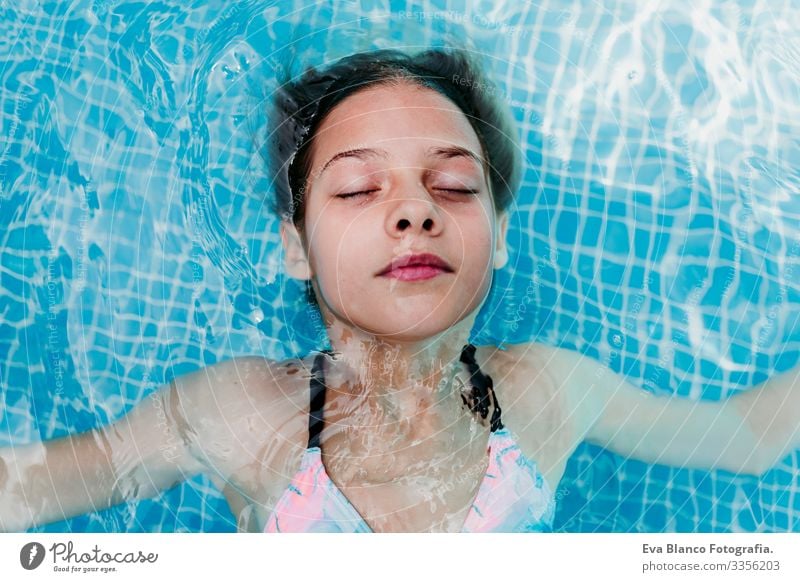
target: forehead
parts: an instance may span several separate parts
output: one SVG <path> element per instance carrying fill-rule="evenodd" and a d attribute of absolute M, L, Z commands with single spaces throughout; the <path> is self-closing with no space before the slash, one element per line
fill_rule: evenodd
<path fill-rule="evenodd" d="M 391 152 L 395 148 L 415 144 L 427 149 L 434 145 L 459 145 L 477 153 L 481 152 L 480 142 L 465 115 L 454 103 L 434 90 L 406 82 L 401 82 L 369 88 L 350 96 L 332 110 L 320 126 L 314 140 L 314 164 L 320 163 L 325 156 L 350 148 L 378 146 Z"/>

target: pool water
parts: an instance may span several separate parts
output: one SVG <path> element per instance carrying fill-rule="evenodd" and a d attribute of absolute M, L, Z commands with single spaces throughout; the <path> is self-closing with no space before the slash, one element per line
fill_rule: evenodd
<path fill-rule="evenodd" d="M 325 344 L 317 313 L 304 308 L 303 289 L 282 270 L 277 219 L 265 209 L 270 182 L 251 140 L 262 132 L 264 102 L 289 52 L 310 65 L 323 63 L 358 50 L 388 47 L 419 48 L 469 36 L 518 119 L 527 167 L 509 233 L 512 254 L 475 326 L 473 342 L 541 342 L 577 350 L 603 362 L 645 390 L 697 399 L 722 399 L 798 364 L 800 298 L 800 139 L 800 12 L 796 2 L 607 2 L 603 7 L 569 2 L 266 2 L 17 2 L 0 6 L 0 129 L 0 445 L 54 438 L 112 422 L 171 378 L 230 357 L 255 354 L 278 359 L 304 354 Z M 795 451 L 759 479 L 646 464 L 585 444 L 573 455 L 558 491 L 557 531 L 800 531 L 800 455 Z M 220 492 L 200 474 L 153 499 L 121 505 L 30 531 L 235 531 L 234 519 Z"/>

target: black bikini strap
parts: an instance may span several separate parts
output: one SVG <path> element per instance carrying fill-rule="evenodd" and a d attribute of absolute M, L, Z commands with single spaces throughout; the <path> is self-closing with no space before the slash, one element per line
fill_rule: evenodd
<path fill-rule="evenodd" d="M 487 416 L 490 402 L 495 404 L 490 424 L 492 432 L 504 428 L 501 418 L 501 409 L 493 389 L 493 381 L 491 376 L 482 372 L 475 359 L 476 346 L 469 343 L 462 348 L 460 361 L 466 364 L 470 375 L 470 382 L 472 386 L 470 403 L 462 395 L 462 400 L 469 406 L 473 413 L 478 412 L 484 420 Z"/>
<path fill-rule="evenodd" d="M 316 355 L 314 360 L 310 382 L 309 430 L 308 448 L 320 446 L 320 435 L 324 425 L 323 412 L 325 401 L 325 393 L 326 387 L 324 375 L 324 360 L 327 354 L 331 354 L 330 350 L 324 350 Z"/>

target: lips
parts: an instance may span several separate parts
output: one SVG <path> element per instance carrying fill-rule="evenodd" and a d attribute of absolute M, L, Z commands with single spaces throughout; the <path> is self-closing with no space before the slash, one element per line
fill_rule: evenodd
<path fill-rule="evenodd" d="M 452 273 L 453 269 L 442 259 L 435 254 L 428 253 L 414 254 L 396 258 L 377 275 L 382 276 L 387 276 L 397 278 L 403 280 L 412 280 L 425 279 L 433 277 L 443 273 Z"/>

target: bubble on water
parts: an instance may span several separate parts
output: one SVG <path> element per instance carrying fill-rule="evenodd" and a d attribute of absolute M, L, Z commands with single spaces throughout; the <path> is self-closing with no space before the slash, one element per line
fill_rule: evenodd
<path fill-rule="evenodd" d="M 261 308 L 256 308 L 251 311 L 250 316 L 251 320 L 257 324 L 261 323 L 264 319 L 264 314 Z"/>

